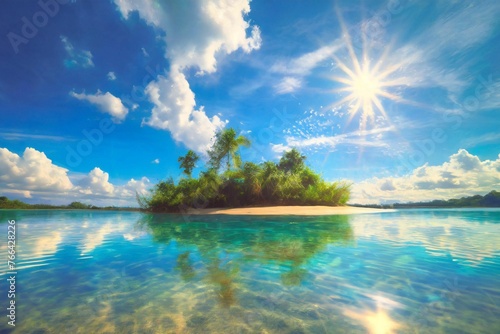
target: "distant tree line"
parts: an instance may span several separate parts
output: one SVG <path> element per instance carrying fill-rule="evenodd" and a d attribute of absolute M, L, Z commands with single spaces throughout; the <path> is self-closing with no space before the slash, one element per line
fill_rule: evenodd
<path fill-rule="evenodd" d="M 201 172 L 198 178 L 192 178 L 192 172 L 199 160 L 199 156 L 190 149 L 185 155 L 177 159 L 185 176 L 176 184 L 172 178 L 159 182 L 152 190 L 150 196 L 136 196 L 140 206 L 148 211 L 161 212 L 177 212 L 191 207 L 198 208 L 231 207 L 275 205 L 327 205 L 331 206 L 342 205 L 348 201 L 350 194 L 350 185 L 342 182 L 327 182 L 305 164 L 306 157 L 296 149 L 292 149 L 284 153 L 278 163 L 268 161 L 258 164 L 251 162 L 242 162 L 239 151 L 239 147 L 249 147 L 251 143 L 246 137 L 237 134 L 233 127 L 219 131 L 216 135 L 213 146 L 207 151 L 208 160 L 207 169 Z"/>
<path fill-rule="evenodd" d="M 19 200 L 11 200 L 4 196 L 0 196 L 0 209 L 65 209 L 80 210 L 84 209 L 101 210 L 119 210 L 123 209 L 130 210 L 133 208 L 122 208 L 111 206 L 101 207 L 90 205 L 75 201 L 67 205 L 60 205 L 38 204 L 30 204 L 23 202 Z"/>
<path fill-rule="evenodd" d="M 362 205 L 354 204 L 353 206 L 369 207 L 378 208 L 451 208 L 474 207 L 500 207 L 500 192 L 494 190 L 483 196 L 479 195 L 469 196 L 458 199 L 440 200 L 436 200 L 425 202 L 400 203 L 381 205 Z"/>

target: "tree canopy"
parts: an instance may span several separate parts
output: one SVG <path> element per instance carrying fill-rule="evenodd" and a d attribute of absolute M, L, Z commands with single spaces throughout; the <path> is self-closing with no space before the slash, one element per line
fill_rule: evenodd
<path fill-rule="evenodd" d="M 288 173 L 296 173 L 296 172 L 304 169 L 306 157 L 299 152 L 296 148 L 292 148 L 291 150 L 284 153 L 279 162 L 278 167 L 281 170 Z"/>
<path fill-rule="evenodd" d="M 225 159 L 226 165 L 226 171 L 229 171 L 232 167 L 236 168 L 240 168 L 241 164 L 241 158 L 239 152 L 240 146 L 249 147 L 250 143 L 249 139 L 242 135 L 237 136 L 235 129 L 229 128 L 218 132 L 215 137 L 215 141 L 211 149 L 207 152 L 209 157 L 209 165 L 216 170 L 220 169 L 222 163 Z"/>
<path fill-rule="evenodd" d="M 151 196 L 139 198 L 139 202 L 143 208 L 150 211 L 171 212 L 180 211 L 189 207 L 201 208 L 214 207 L 237 207 L 253 205 L 344 205 L 349 198 L 349 184 L 338 182 L 329 183 L 325 181 L 305 164 L 306 158 L 295 148 L 285 152 L 279 162 L 268 161 L 258 164 L 251 162 L 242 162 L 239 152 L 239 147 L 251 145 L 248 138 L 237 134 L 234 129 L 230 128 L 219 131 L 216 135 L 214 143 L 207 153 L 209 159 L 207 165 L 208 169 L 199 173 L 199 178 L 192 178 L 191 173 L 198 157 L 191 150 L 184 156 L 179 158 L 180 166 L 187 178 L 181 179 L 177 184 L 170 178 L 157 184 L 152 191 Z M 221 166 L 225 163 L 225 170 L 220 174 Z"/>
<path fill-rule="evenodd" d="M 199 159 L 199 157 L 194 151 L 190 150 L 185 155 L 178 158 L 178 162 L 180 163 L 180 168 L 183 169 L 183 173 L 185 174 L 189 177 L 191 177 L 192 171 L 196 166 L 196 163 Z"/>

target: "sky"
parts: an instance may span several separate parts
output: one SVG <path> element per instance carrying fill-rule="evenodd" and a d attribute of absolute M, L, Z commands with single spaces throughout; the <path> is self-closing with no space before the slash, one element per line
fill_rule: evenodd
<path fill-rule="evenodd" d="M 74 200 L 96 205 L 137 206 L 135 193 L 146 194 L 159 180 L 182 177 L 177 158 L 191 149 L 202 155 L 194 174 L 204 169 L 205 153 L 217 131 L 231 126 L 251 140 L 253 146 L 240 150 L 244 162 L 278 161 L 284 151 L 295 147 L 307 156 L 307 164 L 329 181 L 345 180 L 352 183 L 351 203 L 386 203 L 448 199 L 500 190 L 500 2 L 493 0 L 462 1 L 372 0 L 305 1 L 225 0 L 125 0 L 103 1 L 58 0 L 22 1 L 4 0 L 0 16 L 0 194 L 31 203 L 66 204 Z"/>

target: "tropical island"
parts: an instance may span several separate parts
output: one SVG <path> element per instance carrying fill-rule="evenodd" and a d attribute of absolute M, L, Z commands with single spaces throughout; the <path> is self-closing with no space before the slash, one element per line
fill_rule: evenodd
<path fill-rule="evenodd" d="M 67 205 L 29 204 L 16 199 L 12 200 L 4 196 L 0 196 L 0 209 L 122 210 L 156 212 L 200 214 L 286 215 L 324 215 L 366 213 L 381 209 L 416 208 L 500 207 L 500 192 L 494 190 L 483 196 L 477 195 L 455 199 L 420 202 L 363 205 L 359 204 L 345 205 L 350 195 L 350 184 L 345 182 L 328 182 L 306 165 L 306 157 L 295 148 L 285 152 L 277 163 L 269 160 L 258 164 L 249 161 L 243 162 L 239 151 L 241 147 L 250 147 L 250 140 L 242 135 L 237 135 L 236 129 L 228 128 L 217 132 L 213 145 L 207 152 L 206 169 L 200 172 L 196 179 L 192 174 L 201 156 L 190 150 L 178 159 L 183 176 L 176 184 L 172 177 L 156 184 L 147 196 L 136 195 L 139 208 L 107 206 L 103 207 L 77 202 L 73 202 Z"/>
<path fill-rule="evenodd" d="M 213 145 L 206 153 L 208 160 L 206 164 L 207 169 L 199 173 L 198 179 L 192 176 L 192 172 L 200 158 L 194 151 L 190 150 L 184 156 L 177 158 L 184 175 L 176 185 L 172 178 L 159 182 L 152 190 L 150 196 L 137 196 L 140 207 L 146 211 L 155 212 L 187 212 L 192 209 L 229 208 L 283 206 L 342 206 L 349 200 L 350 192 L 350 184 L 343 182 L 337 182 L 329 183 L 305 164 L 306 157 L 294 148 L 285 152 L 278 163 L 267 161 L 258 164 L 251 162 L 243 162 L 239 151 L 241 147 L 250 147 L 251 143 L 244 135 L 237 135 L 236 129 L 231 128 L 220 130 L 216 135 Z"/>

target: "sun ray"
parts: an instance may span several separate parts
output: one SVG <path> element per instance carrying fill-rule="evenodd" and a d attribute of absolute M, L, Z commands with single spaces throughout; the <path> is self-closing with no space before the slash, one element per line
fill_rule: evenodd
<path fill-rule="evenodd" d="M 333 56 L 333 57 L 336 62 L 338 67 L 345 73 L 352 78 L 355 78 L 356 76 L 356 74 L 354 72 L 335 56 Z"/>
<path fill-rule="evenodd" d="M 341 15 L 340 10 L 338 6 L 336 6 L 336 11 L 339 21 L 343 35 L 343 37 L 345 40 L 351 60 L 353 60 L 353 66 L 355 67 L 355 71 L 360 71 L 361 67 L 358 60 L 353 47 L 350 35 L 348 31 L 344 21 Z"/>
<path fill-rule="evenodd" d="M 364 130 L 369 123 L 375 120 L 376 113 L 380 114 L 386 121 L 390 123 L 389 118 L 384 108 L 382 98 L 398 102 L 404 101 L 401 97 L 387 90 L 389 88 L 407 86 L 408 80 L 402 77 L 394 77 L 401 67 L 399 63 L 386 65 L 387 56 L 390 51 L 388 47 L 384 49 L 380 58 L 372 65 L 371 59 L 368 51 L 368 43 L 365 35 L 362 31 L 362 42 L 361 59 L 359 59 L 355 51 L 351 37 L 338 7 L 336 7 L 338 20 L 347 52 L 348 63 L 340 59 L 337 55 L 332 56 L 337 66 L 345 75 L 332 77 L 333 80 L 341 84 L 342 87 L 335 89 L 334 92 L 343 93 L 348 93 L 341 100 L 333 104 L 334 107 L 347 104 L 349 117 L 348 124 L 353 120 L 356 115 L 359 115 L 359 124 L 360 130 Z"/>

